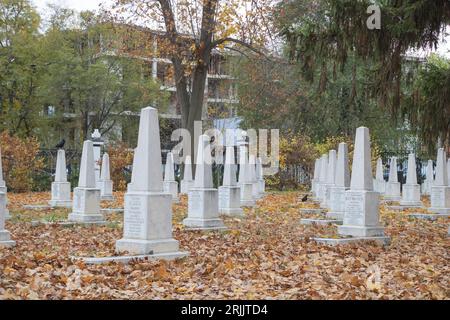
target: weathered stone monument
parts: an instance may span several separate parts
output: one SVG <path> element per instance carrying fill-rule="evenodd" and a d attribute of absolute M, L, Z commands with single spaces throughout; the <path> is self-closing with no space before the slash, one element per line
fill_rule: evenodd
<path fill-rule="evenodd" d="M 328 154 L 324 154 L 321 158 L 320 175 L 319 179 L 318 194 L 318 201 L 322 202 L 325 200 L 326 196 L 326 185 L 328 174 Z"/>
<path fill-rule="evenodd" d="M 340 143 L 339 145 L 337 162 L 336 166 L 335 185 L 329 188 L 330 197 L 329 206 L 330 210 L 327 214 L 327 217 L 339 220 L 342 220 L 344 215 L 345 209 L 345 192 L 349 189 L 350 185 L 350 177 L 349 164 L 348 147 L 346 143 Z"/>
<path fill-rule="evenodd" d="M 68 219 L 71 222 L 90 224 L 91 223 L 105 223 L 104 218 L 100 211 L 100 189 L 96 188 L 94 161 L 93 144 L 90 140 L 84 142 L 81 160 L 78 187 L 74 188 L 73 196 L 72 213 L 69 214 Z"/>
<path fill-rule="evenodd" d="M 248 167 L 250 179 L 253 185 L 252 188 L 252 195 L 255 200 L 259 199 L 260 198 L 259 187 L 259 182 L 257 181 L 256 170 L 256 159 L 255 155 L 249 155 L 249 162 Z"/>
<path fill-rule="evenodd" d="M 187 155 L 185 159 L 184 166 L 184 172 L 183 179 L 181 182 L 181 193 L 184 194 L 188 194 L 188 192 L 194 185 L 194 181 L 192 175 L 192 165 L 191 156 Z"/>
<path fill-rule="evenodd" d="M 188 217 L 183 220 L 183 224 L 187 227 L 192 229 L 211 230 L 226 229 L 222 220 L 219 216 L 218 195 L 218 190 L 213 187 L 212 170 L 212 163 L 210 143 L 210 137 L 206 135 L 202 135 L 199 137 L 195 176 L 195 180 L 194 187 L 189 190 L 188 197 Z"/>
<path fill-rule="evenodd" d="M 446 159 L 445 152 L 443 148 L 439 148 L 437 156 L 436 171 L 435 181 L 431 188 L 431 206 L 429 209 L 430 212 L 445 215 L 450 215 L 450 189 L 447 172 Z"/>
<path fill-rule="evenodd" d="M 386 185 L 386 189 L 384 197 L 385 200 L 390 201 L 400 201 L 401 197 L 400 188 L 400 182 L 398 182 L 397 165 L 397 158 L 392 156 L 390 164 L 389 177 L 388 181 Z"/>
<path fill-rule="evenodd" d="M 330 194 L 330 188 L 334 186 L 335 185 L 336 163 L 337 159 L 336 158 L 336 151 L 334 150 L 330 150 L 329 153 L 328 158 L 328 162 L 327 175 L 326 182 L 324 185 L 324 193 L 325 195 L 321 202 L 321 207 L 325 208 L 329 208 Z"/>
<path fill-rule="evenodd" d="M 374 191 L 379 192 L 382 196 L 385 192 L 386 188 L 386 183 L 384 179 L 383 168 L 382 158 L 378 158 L 377 161 L 376 170 L 376 174 L 374 182 Z"/>
<path fill-rule="evenodd" d="M 148 107 L 141 110 L 138 140 L 138 145 L 134 154 L 132 178 L 133 183 L 130 190 L 125 195 L 123 238 L 116 242 L 116 251 L 120 253 L 126 252 L 133 255 L 149 255 L 154 257 L 167 259 L 186 256 L 187 254 L 179 251 L 179 242 L 172 237 L 172 195 L 163 191 L 162 165 L 158 115 L 157 109 Z"/>
<path fill-rule="evenodd" d="M 101 170 L 100 181 L 99 181 L 101 193 L 101 200 L 113 201 L 114 200 L 113 189 L 113 182 L 110 177 L 110 162 L 108 153 L 104 153 L 102 159 Z"/>
<path fill-rule="evenodd" d="M 178 191 L 178 183 L 175 179 L 173 154 L 171 152 L 167 153 L 165 168 L 164 177 L 164 192 L 171 194 L 173 202 L 177 203 L 179 202 Z"/>
<path fill-rule="evenodd" d="M 420 186 L 417 182 L 416 161 L 414 153 L 410 153 L 408 157 L 407 179 L 405 185 L 403 185 L 403 190 L 402 199 L 400 202 L 400 206 L 413 207 L 422 207 L 423 205 L 420 196 Z"/>
<path fill-rule="evenodd" d="M 244 211 L 240 208 L 241 202 L 240 196 L 241 198 L 240 188 L 237 184 L 236 175 L 236 168 L 234 150 L 234 146 L 228 146 L 226 149 L 226 156 L 224 168 L 223 185 L 219 189 L 219 213 L 232 216 L 242 216 Z"/>
<path fill-rule="evenodd" d="M 51 186 L 51 199 L 48 204 L 53 207 L 65 207 L 69 208 L 72 207 L 71 194 L 71 184 L 67 180 L 66 164 L 65 151 L 61 149 L 57 151 L 57 159 L 56 164 L 55 177 L 54 181 Z"/>
<path fill-rule="evenodd" d="M 5 213 L 4 212 L 5 219 L 9 219 L 10 217 L 9 211 L 7 208 L 8 199 L 7 198 L 7 187 L 4 179 L 3 176 L 2 157 L 1 150 L 0 148 L 0 193 L 4 193 L 5 195 L 5 209 L 4 207 Z"/>
<path fill-rule="evenodd" d="M 257 178 L 259 189 L 260 198 L 263 197 L 264 197 L 265 191 L 265 184 L 263 167 L 262 162 L 262 160 L 259 156 L 257 159 L 256 168 Z"/>
<path fill-rule="evenodd" d="M 433 162 L 432 160 L 428 160 L 428 162 L 426 170 L 426 178 L 423 184 L 422 185 L 422 193 L 425 195 L 430 195 L 431 193 L 431 188 L 434 182 L 434 177 Z"/>
<path fill-rule="evenodd" d="M 356 130 L 355 146 L 350 187 L 350 190 L 346 191 L 345 200 L 345 211 L 343 225 L 338 227 L 338 234 L 345 236 L 360 237 L 364 238 L 371 237 L 384 237 L 384 227 L 380 226 L 379 215 L 379 193 L 373 190 L 373 180 L 371 164 L 371 155 L 369 129 L 365 127 L 361 127 Z"/>
<path fill-rule="evenodd" d="M 11 240 L 11 236 L 9 231 L 5 230 L 6 210 L 6 193 L 2 191 L 0 191 L 0 247 L 11 247 L 16 245 L 15 241 Z"/>
<path fill-rule="evenodd" d="M 91 140 L 93 143 L 93 150 L 94 154 L 93 158 L 95 170 L 95 176 L 96 186 L 99 190 L 100 188 L 100 183 L 101 169 L 100 165 L 101 157 L 101 150 L 104 144 L 104 142 L 101 136 L 99 129 L 94 129 L 94 131 L 91 136 Z"/>
<path fill-rule="evenodd" d="M 311 181 L 311 192 L 313 196 L 313 197 L 317 197 L 317 189 L 319 180 L 320 166 L 320 159 L 316 159 L 315 162 L 314 169 L 313 178 Z"/>
<path fill-rule="evenodd" d="M 245 145 L 240 145 L 239 166 L 239 184 L 241 191 L 241 206 L 248 207 L 253 207 L 257 204 L 253 196 L 253 183 L 250 175 L 247 154 L 247 149 Z"/>

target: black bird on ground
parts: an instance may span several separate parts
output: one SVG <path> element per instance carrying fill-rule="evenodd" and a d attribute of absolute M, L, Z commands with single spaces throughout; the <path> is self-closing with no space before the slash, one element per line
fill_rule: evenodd
<path fill-rule="evenodd" d="M 62 149 L 64 146 L 66 141 L 64 140 L 66 139 L 62 139 L 55 147 L 55 148 L 60 149 Z"/>
<path fill-rule="evenodd" d="M 308 195 L 305 195 L 301 200 L 302 202 L 306 202 L 308 199 Z"/>

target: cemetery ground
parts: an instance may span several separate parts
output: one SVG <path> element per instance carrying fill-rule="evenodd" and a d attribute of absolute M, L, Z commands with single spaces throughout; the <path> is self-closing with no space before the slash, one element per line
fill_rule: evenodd
<path fill-rule="evenodd" d="M 299 209 L 314 206 L 300 202 L 300 192 L 271 192 L 252 209 L 245 209 L 245 218 L 224 218 L 229 230 L 222 232 L 186 231 L 181 223 L 187 212 L 187 199 L 184 195 L 179 204 L 174 204 L 173 215 L 174 238 L 180 241 L 180 250 L 191 252 L 189 257 L 175 261 L 137 261 L 126 265 L 113 263 L 102 265 L 86 265 L 82 262 L 70 260 L 72 256 L 110 256 L 114 254 L 115 241 L 122 236 L 122 213 L 107 214 L 108 224 L 103 226 L 64 226 L 51 224 L 32 226 L 31 221 L 42 219 L 52 222 L 66 218 L 71 209 L 41 210 L 22 209 L 24 204 L 45 204 L 50 197 L 49 193 L 9 194 L 9 208 L 13 217 L 7 223 L 7 228 L 17 242 L 16 248 L 0 248 L 0 299 L 383 299 L 449 299 L 449 252 L 450 242 L 447 234 L 448 218 L 441 218 L 434 221 L 417 220 L 406 217 L 411 211 L 387 211 L 385 206 L 381 207 L 381 220 L 392 243 L 385 248 L 374 243 L 329 246 L 316 243 L 309 238 L 320 235 L 333 237 L 336 233 L 336 226 L 302 226 L 299 219 L 312 216 L 299 213 Z M 123 202 L 123 193 L 115 193 L 116 201 L 102 204 L 111 208 L 120 207 Z"/>

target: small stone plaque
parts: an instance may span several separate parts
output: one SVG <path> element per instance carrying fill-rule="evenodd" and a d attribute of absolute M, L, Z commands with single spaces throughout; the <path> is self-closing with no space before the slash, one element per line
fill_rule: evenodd
<path fill-rule="evenodd" d="M 344 224 L 349 225 L 364 225 L 364 197 L 362 193 L 357 193 L 347 192 L 345 196 L 345 220 Z"/>
<path fill-rule="evenodd" d="M 142 201 L 141 197 L 137 196 L 127 196 L 125 200 L 125 210 L 126 214 L 124 218 L 124 237 L 130 239 L 145 239 L 145 220 L 141 212 L 145 212 L 142 207 Z"/>

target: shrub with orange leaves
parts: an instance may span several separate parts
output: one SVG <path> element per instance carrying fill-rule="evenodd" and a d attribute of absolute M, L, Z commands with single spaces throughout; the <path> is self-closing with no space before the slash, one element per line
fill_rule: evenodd
<path fill-rule="evenodd" d="M 127 188 L 127 176 L 124 170 L 124 168 L 132 164 L 133 158 L 133 151 L 124 142 L 118 142 L 106 148 L 110 158 L 110 162 L 111 178 L 114 184 L 115 190 L 120 191 L 125 191 Z"/>
<path fill-rule="evenodd" d="M 44 168 L 44 159 L 38 156 L 40 145 L 37 139 L 33 137 L 25 138 L 22 139 L 16 136 L 11 136 L 8 131 L 3 131 L 0 135 L 0 145 L 2 153 L 2 157 L 4 178 L 9 189 L 16 192 L 27 192 L 33 190 L 33 173 Z"/>

